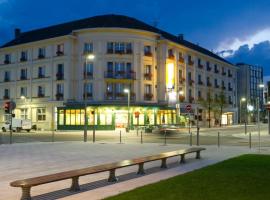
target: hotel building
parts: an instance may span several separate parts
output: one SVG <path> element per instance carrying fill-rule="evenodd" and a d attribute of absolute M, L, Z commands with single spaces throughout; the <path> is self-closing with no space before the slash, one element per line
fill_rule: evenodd
<path fill-rule="evenodd" d="M 209 119 L 213 125 L 215 121 L 213 112 L 210 117 L 198 100 L 206 98 L 208 91 L 214 99 L 222 92 L 226 95 L 226 103 L 222 115 L 222 124 L 229 124 L 237 123 L 237 80 L 237 68 L 227 61 L 208 50 L 185 40 L 182 35 L 176 36 L 129 17 L 118 15 L 103 15 L 57 25 L 26 32 L 22 32 L 18 29 L 15 30 L 15 38 L 0 48 L 0 100 L 2 104 L 6 101 L 15 101 L 17 105 L 15 111 L 16 118 L 29 118 L 40 129 L 47 129 L 56 128 L 60 130 L 69 130 L 84 129 L 85 119 L 89 130 L 94 127 L 100 130 L 112 130 L 118 127 L 126 127 L 129 121 L 131 129 L 135 125 L 186 124 L 187 120 L 185 106 L 191 103 L 193 120 L 197 118 L 202 126 L 206 124 Z M 5 115 L 2 109 L 0 115 L 1 122 L 5 122 Z M 129 94 L 125 93 L 124 89 L 128 89 Z M 128 106 L 128 95 L 130 100 L 130 106 Z"/>

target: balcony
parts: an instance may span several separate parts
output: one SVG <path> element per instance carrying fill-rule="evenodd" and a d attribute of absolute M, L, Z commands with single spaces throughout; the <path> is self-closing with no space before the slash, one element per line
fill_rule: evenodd
<path fill-rule="evenodd" d="M 93 98 L 93 94 L 91 92 L 87 92 L 83 94 L 83 98 L 86 99 L 92 99 Z"/>
<path fill-rule="evenodd" d="M 189 103 L 193 103 L 194 101 L 194 97 L 190 96 L 189 99 Z"/>
<path fill-rule="evenodd" d="M 178 62 L 183 64 L 184 62 L 184 58 L 183 57 L 179 57 L 179 58 Z"/>
<path fill-rule="evenodd" d="M 91 72 L 84 72 L 84 79 L 92 79 L 93 77 L 93 73 Z"/>
<path fill-rule="evenodd" d="M 25 75 L 21 75 L 23 76 L 20 76 L 20 80 L 27 80 L 27 77 Z"/>
<path fill-rule="evenodd" d="M 151 101 L 153 98 L 153 94 L 151 93 L 148 93 L 144 94 L 144 100 L 149 101 Z"/>
<path fill-rule="evenodd" d="M 11 98 L 7 95 L 4 95 L 3 98 L 5 100 L 9 100 Z"/>
<path fill-rule="evenodd" d="M 127 94 L 123 92 L 119 92 L 107 91 L 105 95 L 105 98 L 108 100 L 113 100 L 120 101 L 122 100 L 127 101 L 128 96 Z M 133 101 L 135 100 L 135 96 L 136 96 L 134 92 L 131 92 L 130 95 L 130 100 Z"/>
<path fill-rule="evenodd" d="M 190 60 L 188 60 L 188 65 L 193 66 L 194 65 L 194 61 Z"/>
<path fill-rule="evenodd" d="M 125 71 L 118 71 L 114 72 L 110 71 L 107 71 L 106 73 L 105 71 L 104 78 L 111 79 L 122 79 L 135 80 L 136 78 L 136 73 L 132 71 L 129 72 Z"/>
<path fill-rule="evenodd" d="M 56 79 L 59 80 L 64 80 L 64 74 L 62 73 L 57 73 L 56 75 Z"/>
<path fill-rule="evenodd" d="M 43 74 L 38 74 L 38 78 L 41 79 L 41 78 L 45 78 L 45 75 Z"/>
<path fill-rule="evenodd" d="M 4 82 L 10 82 L 10 78 L 6 77 L 4 78 Z"/>
<path fill-rule="evenodd" d="M 234 76 L 230 73 L 228 75 L 228 77 L 232 78 L 230 77 Z"/>
<path fill-rule="evenodd" d="M 198 82 L 199 85 L 203 85 L 203 83 L 200 79 Z"/>
<path fill-rule="evenodd" d="M 114 50 L 116 51 L 113 53 L 117 54 L 121 54 L 119 55 L 125 54 L 125 51 L 123 50 Z"/>
<path fill-rule="evenodd" d="M 24 62 L 28 60 L 27 59 L 26 57 L 21 57 L 20 60 L 20 62 Z"/>
<path fill-rule="evenodd" d="M 229 91 L 233 91 L 233 88 L 231 87 L 228 88 Z"/>
<path fill-rule="evenodd" d="M 185 82 L 185 78 L 183 77 L 179 79 L 179 82 L 180 84 L 184 84 Z"/>
<path fill-rule="evenodd" d="M 150 73 L 145 73 L 144 76 L 145 80 L 151 80 L 152 78 L 152 74 Z"/>
<path fill-rule="evenodd" d="M 226 90 L 226 87 L 224 86 L 221 87 L 222 90 Z"/>
<path fill-rule="evenodd" d="M 198 66 L 198 68 L 203 69 L 204 66 L 203 65 L 199 63 Z"/>
<path fill-rule="evenodd" d="M 63 56 L 64 54 L 64 52 L 59 50 L 56 52 L 56 56 Z"/>
<path fill-rule="evenodd" d="M 113 54 L 113 52 L 114 54 L 113 49 L 107 49 L 107 54 Z"/>
<path fill-rule="evenodd" d="M 222 72 L 222 75 L 225 76 L 226 76 L 226 72 Z"/>
<path fill-rule="evenodd" d="M 215 88 L 219 88 L 220 86 L 216 84 L 215 87 Z"/>
<path fill-rule="evenodd" d="M 179 100 L 180 102 L 184 102 L 185 98 L 185 96 L 181 95 L 179 95 Z"/>
<path fill-rule="evenodd" d="M 190 87 L 191 86 L 194 84 L 194 80 L 189 80 L 188 82 Z"/>
<path fill-rule="evenodd" d="M 10 64 L 11 63 L 10 60 L 4 60 L 4 64 Z"/>
<path fill-rule="evenodd" d="M 207 82 L 207 86 L 210 87 L 212 87 L 212 83 L 211 82 Z"/>
<path fill-rule="evenodd" d="M 144 56 L 151 57 L 153 56 L 152 52 L 148 51 L 150 52 L 144 52 Z"/>
<path fill-rule="evenodd" d="M 41 54 L 39 54 L 38 57 L 38 59 L 44 59 L 45 57 L 45 55 Z"/>
<path fill-rule="evenodd" d="M 64 95 L 62 94 L 64 93 L 57 93 L 55 96 L 57 101 L 63 100 Z"/>
<path fill-rule="evenodd" d="M 46 96 L 44 95 L 46 94 L 42 93 L 39 92 L 37 96 L 39 98 L 44 98 Z"/>
<path fill-rule="evenodd" d="M 169 54 L 168 57 L 169 59 L 174 60 L 175 58 L 176 57 L 172 54 Z"/>
<path fill-rule="evenodd" d="M 217 74 L 220 72 L 218 71 L 220 70 L 216 69 L 213 71 Z"/>
<path fill-rule="evenodd" d="M 207 71 L 211 71 L 213 69 L 211 67 L 207 67 Z"/>

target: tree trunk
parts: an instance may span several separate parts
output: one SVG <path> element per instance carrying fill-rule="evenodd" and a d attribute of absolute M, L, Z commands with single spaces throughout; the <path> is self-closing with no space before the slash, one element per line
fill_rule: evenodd
<path fill-rule="evenodd" d="M 220 128 L 222 125 L 222 116 L 223 110 L 223 106 L 221 106 L 220 115 Z"/>
<path fill-rule="evenodd" d="M 210 120 L 211 110 L 210 105 L 209 103 L 208 112 L 208 128 L 211 128 L 211 118 Z"/>

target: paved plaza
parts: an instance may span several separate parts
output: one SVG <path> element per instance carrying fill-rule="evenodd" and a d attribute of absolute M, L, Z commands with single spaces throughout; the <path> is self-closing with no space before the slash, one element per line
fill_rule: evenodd
<path fill-rule="evenodd" d="M 20 188 L 13 188 L 9 186 L 9 182 L 18 179 L 33 177 L 72 169 L 76 169 L 106 163 L 148 155 L 185 148 L 189 146 L 173 144 L 165 145 L 152 143 L 146 144 L 131 143 L 127 144 L 107 143 L 101 143 L 65 142 L 57 142 L 53 143 L 31 143 L 8 145 L 0 145 L 0 200 L 15 200 L 20 198 L 21 191 Z M 187 155 L 187 164 L 179 165 L 179 158 L 172 158 L 168 160 L 169 166 L 168 170 L 160 170 L 160 161 L 146 164 L 146 175 L 140 176 L 136 175 L 137 166 L 120 169 L 116 171 L 119 178 L 119 182 L 112 184 L 107 183 L 108 172 L 82 177 L 80 180 L 82 190 L 75 194 L 66 190 L 70 185 L 70 180 L 67 180 L 35 187 L 32 190 L 33 199 L 91 199 L 100 199 L 150 183 L 164 179 L 215 163 L 241 154 L 259 152 L 255 147 L 251 150 L 246 147 L 228 147 L 224 146 L 218 149 L 217 146 L 204 146 L 208 149 L 202 153 L 202 159 L 198 160 L 194 159 L 195 155 Z M 269 148 L 263 148 L 261 153 L 270 153 Z"/>

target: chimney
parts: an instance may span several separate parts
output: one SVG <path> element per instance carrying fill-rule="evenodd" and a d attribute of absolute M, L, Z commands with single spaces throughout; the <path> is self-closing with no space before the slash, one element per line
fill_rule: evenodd
<path fill-rule="evenodd" d="M 15 38 L 18 38 L 20 36 L 21 32 L 22 31 L 18 28 L 17 27 L 14 31 Z"/>
<path fill-rule="evenodd" d="M 178 34 L 178 39 L 179 41 L 184 40 L 184 34 Z"/>

